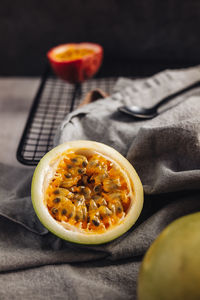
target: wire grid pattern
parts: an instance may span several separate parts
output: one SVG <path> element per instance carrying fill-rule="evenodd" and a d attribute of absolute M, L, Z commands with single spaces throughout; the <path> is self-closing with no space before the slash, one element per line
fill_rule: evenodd
<path fill-rule="evenodd" d="M 17 157 L 19 161 L 26 165 L 36 165 L 47 151 L 48 152 L 53 146 L 53 139 L 56 131 L 59 125 L 70 111 L 72 108 L 72 101 L 75 89 L 73 85 L 64 82 L 58 79 L 49 77 L 46 81 L 40 94 L 37 104 L 34 108 L 33 113 L 31 110 L 27 124 L 27 129 L 20 145 Z M 116 78 L 102 78 L 98 79 L 92 79 L 85 82 L 81 85 L 80 93 L 76 93 L 76 96 L 74 100 L 74 109 L 78 106 L 85 95 L 93 89 L 98 88 L 110 94 L 112 91 L 113 86 L 116 81 Z"/>

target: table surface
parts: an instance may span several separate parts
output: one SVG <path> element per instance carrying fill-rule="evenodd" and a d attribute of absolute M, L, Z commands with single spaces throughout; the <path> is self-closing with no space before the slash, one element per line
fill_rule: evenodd
<path fill-rule="evenodd" d="M 16 153 L 17 149 L 28 115 L 34 97 L 37 91 L 40 81 L 40 79 L 36 77 L 0 77 L 0 142 L 0 162 L 13 166 L 20 166 L 24 168 L 31 168 L 22 165 L 17 161 L 16 157 Z"/>

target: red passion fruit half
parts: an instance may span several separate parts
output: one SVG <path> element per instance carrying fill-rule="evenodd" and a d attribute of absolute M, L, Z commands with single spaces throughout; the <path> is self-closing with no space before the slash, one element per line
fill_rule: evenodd
<path fill-rule="evenodd" d="M 92 77 L 99 69 L 101 65 L 103 57 L 103 49 L 100 45 L 92 43 L 71 43 L 67 44 L 63 44 L 53 48 L 47 53 L 47 57 L 49 61 L 52 68 L 57 76 L 66 81 L 70 83 L 77 83 L 82 82 L 87 79 Z"/>

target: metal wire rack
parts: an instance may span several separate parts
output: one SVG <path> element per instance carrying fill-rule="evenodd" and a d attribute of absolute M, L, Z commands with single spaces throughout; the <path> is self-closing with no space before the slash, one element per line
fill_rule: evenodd
<path fill-rule="evenodd" d="M 46 152 L 48 152 L 53 146 L 53 139 L 56 131 L 59 125 L 69 112 L 73 111 L 80 103 L 84 96 L 93 89 L 100 88 L 109 94 L 112 90 L 112 88 L 117 78 L 102 78 L 89 80 L 80 85 L 72 85 L 64 82 L 59 79 L 52 76 L 48 67 L 42 77 L 40 85 L 34 100 L 23 132 L 17 151 L 17 158 L 20 163 L 27 165 L 37 165 L 37 164 Z"/>

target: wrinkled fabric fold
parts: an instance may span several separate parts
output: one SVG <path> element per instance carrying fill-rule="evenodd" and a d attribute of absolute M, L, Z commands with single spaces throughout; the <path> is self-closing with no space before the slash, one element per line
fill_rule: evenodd
<path fill-rule="evenodd" d="M 20 169 L 0 164 L 1 173 L 0 178 L 0 285 L 0 299 L 90 299 L 137 299 L 137 281 L 140 264 L 143 256 L 151 244 L 165 227 L 174 220 L 184 215 L 195 212 L 200 210 L 200 89 L 197 88 L 178 97 L 161 109 L 161 113 L 154 119 L 143 121 L 135 120 L 131 117 L 118 112 L 118 107 L 127 104 L 141 105 L 149 107 L 168 95 L 197 81 L 200 74 L 200 67 L 183 70 L 168 70 L 146 79 L 136 81 L 123 78 L 119 79 L 113 90 L 113 94 L 107 98 L 88 105 L 77 110 L 68 115 L 58 129 L 54 141 L 55 145 L 71 140 L 86 139 L 102 142 L 113 147 L 125 156 L 135 168 L 143 183 L 145 194 L 144 208 L 136 224 L 125 234 L 116 240 L 107 244 L 96 246 L 88 246 L 72 244 L 58 238 L 49 232 L 39 221 L 33 209 L 30 196 L 31 182 L 34 169 Z"/>
<path fill-rule="evenodd" d="M 114 89 L 115 93 L 108 98 L 98 101 L 80 109 L 67 116 L 66 120 L 62 123 L 55 137 L 55 145 L 63 143 L 67 141 L 79 139 L 93 140 L 107 144 L 113 147 L 126 157 L 133 164 L 141 179 L 144 186 L 145 193 L 152 194 L 199 188 L 200 174 L 200 157 L 199 152 L 200 138 L 199 134 L 200 130 L 200 88 L 196 88 L 174 99 L 162 108 L 160 114 L 156 117 L 150 120 L 137 120 L 118 111 L 118 106 L 135 104 L 133 105 L 151 106 L 164 97 L 177 91 L 199 80 L 199 67 L 187 70 L 173 71 L 168 70 L 158 74 L 152 78 L 134 82 L 133 80 L 120 79 Z"/>

